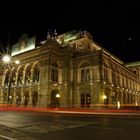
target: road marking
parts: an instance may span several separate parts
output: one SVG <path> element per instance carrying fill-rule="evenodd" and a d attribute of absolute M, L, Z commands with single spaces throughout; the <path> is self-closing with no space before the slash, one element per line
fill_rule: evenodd
<path fill-rule="evenodd" d="M 16 139 L 11 137 L 3 136 L 5 135 L 0 135 L 0 137 L 5 139 L 8 140 L 18 140 Z"/>
<path fill-rule="evenodd" d="M 122 131 L 126 129 L 117 128 L 107 127 L 99 127 L 89 126 L 85 126 L 83 127 L 88 127 L 89 129 L 89 127 L 93 128 L 106 129 L 117 130 Z"/>

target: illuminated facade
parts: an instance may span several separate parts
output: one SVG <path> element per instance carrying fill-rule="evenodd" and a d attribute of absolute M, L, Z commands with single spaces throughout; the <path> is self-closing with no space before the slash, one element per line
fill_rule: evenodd
<path fill-rule="evenodd" d="M 19 41 L 14 47 L 12 55 L 12 61 L 19 60 L 21 64 L 17 65 L 11 63 L 9 68 L 7 65 L 1 65 L 0 74 L 0 103 L 7 103 L 8 97 L 9 95 L 9 104 L 15 104 L 28 106 L 47 107 L 67 107 L 94 108 L 100 107 L 117 108 L 124 107 L 129 105 L 134 106 L 138 106 L 140 102 L 140 81 L 139 77 L 140 73 L 140 65 L 130 64 L 126 65 L 120 60 L 93 41 L 91 36 L 88 32 L 84 31 L 73 31 L 57 36 L 57 34 L 48 34 L 47 39 L 39 43 L 41 44 L 36 47 L 34 37 L 30 40 L 26 36 L 19 40 Z M 23 42 L 26 38 L 26 43 Z M 23 51 L 22 47 L 24 47 L 24 51 Z M 29 42 L 27 46 L 25 45 Z"/>

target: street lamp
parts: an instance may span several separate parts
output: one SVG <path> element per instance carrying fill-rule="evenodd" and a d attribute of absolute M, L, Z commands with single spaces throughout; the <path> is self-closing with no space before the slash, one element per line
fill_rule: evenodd
<path fill-rule="evenodd" d="M 11 56 L 9 55 L 4 55 L 2 59 L 4 64 L 7 64 L 9 69 L 9 73 L 8 82 L 9 83 L 8 86 L 7 99 L 7 104 L 9 104 L 9 100 L 13 99 L 12 98 L 12 96 L 10 94 L 11 84 L 11 80 L 12 76 L 11 69 L 12 68 L 10 64 L 12 61 L 11 60 Z M 16 59 L 15 64 L 19 64 L 20 62 L 21 61 L 17 60 Z"/>
<path fill-rule="evenodd" d="M 103 94 L 104 104 L 107 104 L 107 97 L 108 96 L 104 95 Z"/>
<path fill-rule="evenodd" d="M 9 104 L 9 97 L 11 100 L 10 96 L 11 98 L 10 94 L 11 82 L 11 65 L 10 67 L 11 57 L 9 55 L 5 55 L 4 57 L 3 55 L 2 61 L 3 59 L 3 63 L 7 64 L 9 68 L 9 73 L 8 82 L 8 86 L 7 99 L 7 104 Z"/>
<path fill-rule="evenodd" d="M 56 101 L 56 107 L 59 107 L 59 103 L 60 95 L 58 92 L 55 96 L 57 100 Z"/>
<path fill-rule="evenodd" d="M 60 98 L 60 94 L 58 92 L 56 95 L 56 98 Z"/>
<path fill-rule="evenodd" d="M 105 95 L 103 95 L 103 99 L 107 99 L 107 96 Z"/>
<path fill-rule="evenodd" d="M 9 68 L 9 73 L 8 82 L 8 86 L 7 99 L 7 104 L 9 104 L 9 99 L 11 96 L 9 98 L 10 93 L 11 83 L 11 65 L 10 67 L 11 57 L 9 55 L 5 55 L 4 57 L 3 55 L 2 61 L 3 59 L 3 63 L 7 64 Z"/>
<path fill-rule="evenodd" d="M 5 57 L 4 55 L 2 59 L 4 63 L 9 64 L 11 60 L 11 57 L 9 55 L 5 55 Z"/>

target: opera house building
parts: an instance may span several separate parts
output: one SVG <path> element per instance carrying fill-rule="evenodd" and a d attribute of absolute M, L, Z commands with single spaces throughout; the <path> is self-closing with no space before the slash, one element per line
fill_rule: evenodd
<path fill-rule="evenodd" d="M 11 59 L 9 63 L 0 63 L 0 103 L 3 104 L 19 105 L 23 106 L 46 107 L 53 107 L 86 108 L 90 109 L 103 108 L 116 108 L 135 107 L 139 106 L 140 102 L 140 62 L 128 63 L 126 64 L 101 46 L 94 42 L 90 33 L 86 31 L 76 31 L 74 30 L 58 36 L 56 32 L 52 33 L 48 33 L 46 40 L 43 40 L 36 44 L 36 37 L 29 38 L 26 34 L 22 35 L 18 42 L 12 46 Z M 16 65 L 16 61 L 21 62 Z"/>

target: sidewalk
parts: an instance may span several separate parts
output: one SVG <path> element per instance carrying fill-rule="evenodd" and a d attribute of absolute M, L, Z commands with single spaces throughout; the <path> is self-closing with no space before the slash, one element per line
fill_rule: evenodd
<path fill-rule="evenodd" d="M 100 114 L 115 115 L 140 115 L 140 110 L 130 110 L 120 109 L 108 110 L 110 109 L 103 110 L 99 110 L 87 109 L 71 108 L 44 108 L 28 107 L 24 107 L 8 106 L 0 106 L 0 111 L 33 111 L 42 112 L 57 113 L 64 113 L 79 114 Z"/>

